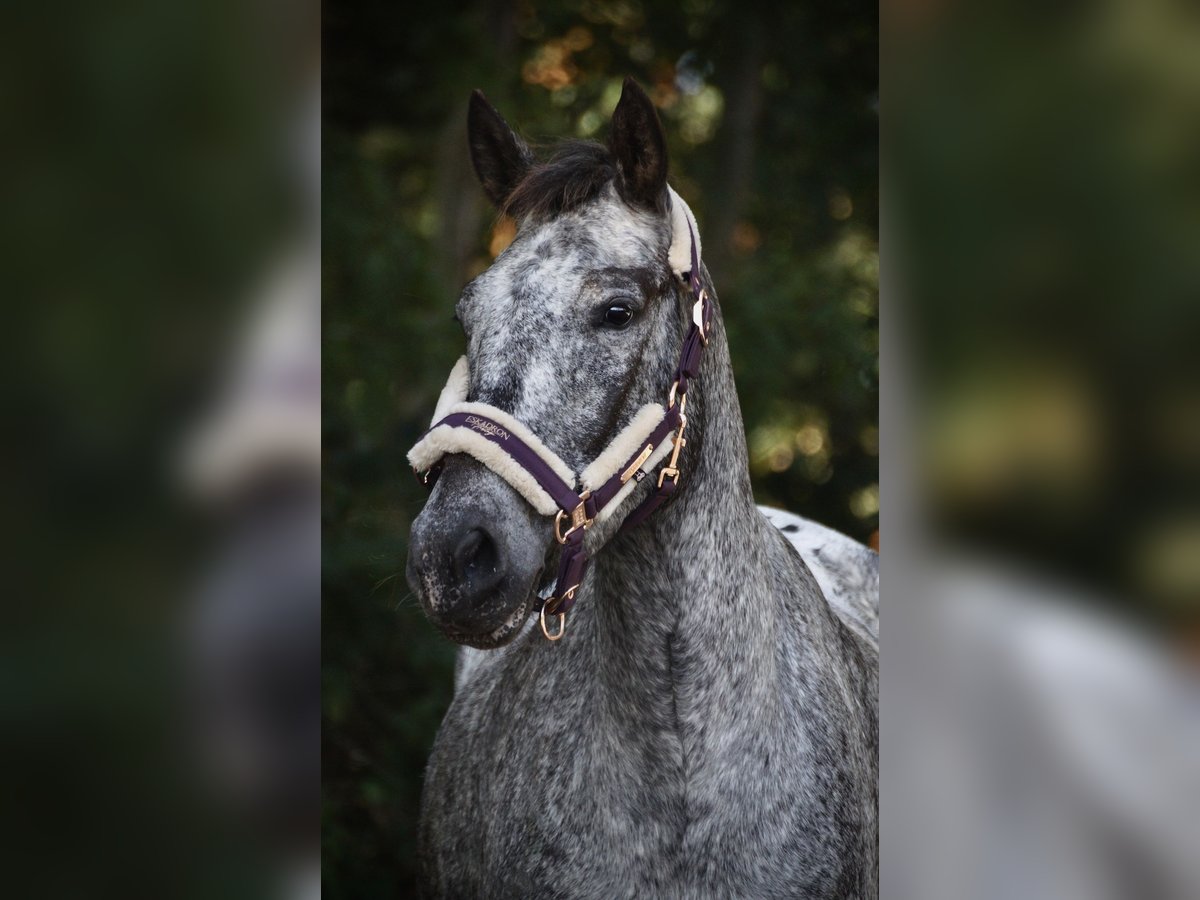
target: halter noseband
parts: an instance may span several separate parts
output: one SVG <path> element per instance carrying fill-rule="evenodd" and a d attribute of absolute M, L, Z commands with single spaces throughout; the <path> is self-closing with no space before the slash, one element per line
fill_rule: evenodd
<path fill-rule="evenodd" d="M 686 277 L 694 300 L 691 318 L 665 405 L 647 404 L 579 476 L 520 422 L 504 411 L 488 404 L 466 402 L 470 374 L 465 355 L 457 362 L 439 399 L 431 426 L 409 452 L 408 459 L 419 479 L 431 488 L 440 472 L 445 454 L 467 452 L 503 478 L 541 514 L 554 516 L 555 538 L 562 547 L 554 589 L 540 611 L 540 626 L 546 638 L 555 642 L 565 634 L 566 613 L 572 608 L 589 561 L 582 547 L 586 531 L 595 521 L 607 518 L 642 479 L 670 454 L 667 464 L 659 470 L 656 489 L 621 523 L 622 532 L 638 526 L 674 494 L 679 484 L 679 457 L 685 441 L 687 391 L 691 380 L 698 376 L 703 347 L 707 344 L 713 307 L 700 278 L 699 243 L 690 211 L 672 189 L 675 240 L 670 253 L 672 268 L 683 278 L 680 256 L 691 264 Z M 558 630 L 552 633 L 546 626 L 547 615 L 560 617 Z M 686 256 L 679 252 L 680 237 L 685 235 L 689 246 Z"/>

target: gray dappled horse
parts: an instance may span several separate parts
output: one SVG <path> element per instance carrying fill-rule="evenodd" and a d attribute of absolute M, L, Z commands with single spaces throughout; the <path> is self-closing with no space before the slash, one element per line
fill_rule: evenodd
<path fill-rule="evenodd" d="M 488 197 L 519 224 L 515 241 L 464 291 L 457 308 L 469 349 L 444 392 L 435 424 L 409 458 L 439 476 L 412 530 L 408 576 L 432 623 L 461 645 L 454 700 L 437 737 L 424 787 L 419 843 L 427 895 L 435 897 L 689 898 L 872 897 L 877 894 L 877 556 L 830 529 L 753 503 L 744 433 L 724 331 L 689 211 L 667 184 L 667 156 L 662 128 L 648 96 L 630 79 L 614 113 L 608 146 L 568 141 L 541 163 L 478 92 L 470 101 L 469 136 L 473 162 Z M 585 580 L 581 565 L 556 563 L 573 552 L 592 561 Z"/>

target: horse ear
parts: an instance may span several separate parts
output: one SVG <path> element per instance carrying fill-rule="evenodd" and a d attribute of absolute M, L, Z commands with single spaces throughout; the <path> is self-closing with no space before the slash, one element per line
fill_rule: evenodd
<path fill-rule="evenodd" d="M 624 200 L 632 206 L 661 211 L 665 209 L 668 160 L 665 135 L 652 101 L 632 77 L 627 77 L 624 82 L 622 94 L 613 115 L 609 145 L 619 167 L 618 189 Z"/>
<path fill-rule="evenodd" d="M 515 133 L 479 90 L 474 90 L 471 96 L 468 113 L 468 137 L 471 160 L 484 191 L 494 206 L 501 207 L 532 164 L 533 156 L 529 148 Z"/>

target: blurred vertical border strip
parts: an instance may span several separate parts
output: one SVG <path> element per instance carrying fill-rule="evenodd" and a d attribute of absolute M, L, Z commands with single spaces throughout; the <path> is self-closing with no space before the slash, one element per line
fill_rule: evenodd
<path fill-rule="evenodd" d="M 1196 679 L 1200 607 L 1200 443 L 1197 438 L 1200 362 L 1191 344 L 1200 324 L 1200 186 L 1195 166 L 1200 18 L 1182 3 L 1044 5 L 911 3 L 884 6 L 885 303 L 883 516 L 896 540 L 883 564 L 882 689 L 882 879 L 887 897 L 1190 897 L 1200 895 Z"/>

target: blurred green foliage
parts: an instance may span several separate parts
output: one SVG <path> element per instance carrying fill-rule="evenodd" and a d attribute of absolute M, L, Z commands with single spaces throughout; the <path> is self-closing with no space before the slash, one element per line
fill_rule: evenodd
<path fill-rule="evenodd" d="M 1132 4 L 1065 4 L 1052 10 L 1004 3 L 891 11 L 888 151 L 898 259 L 902 257 L 906 322 L 919 405 L 911 425 L 919 439 L 924 497 L 939 538 L 994 555 L 999 553 L 1086 586 L 1156 625 L 1182 627 L 1193 636 L 1200 617 L 1200 368 L 1194 346 L 1200 324 L 1200 178 L 1196 150 L 1200 129 L 1200 21 L 1192 7 L 1158 0 Z"/>
<path fill-rule="evenodd" d="M 877 538 L 877 30 L 874 4 L 736 4 L 711 0 L 488 4 L 450 0 L 406 18 L 393 3 L 331 2 L 324 6 L 323 273 L 324 321 L 324 886 L 330 898 L 405 896 L 411 890 L 421 775 L 435 730 L 450 700 L 454 649 L 426 623 L 404 580 L 407 532 L 424 499 L 403 458 L 424 425 L 463 339 L 450 314 L 462 283 L 489 263 L 494 220 L 470 169 L 464 133 L 469 90 L 479 86 L 523 136 L 536 141 L 568 136 L 603 138 L 624 77 L 632 74 L 652 93 L 668 133 L 673 183 L 697 213 L 728 328 L 759 500 L 792 509 L 866 541 Z"/>
<path fill-rule="evenodd" d="M 219 0 L 207 3 L 8 6 L 0 34 L 0 108 L 7 162 L 0 180 L 5 325 L 0 360 L 0 399 L 4 422 L 5 623 L 0 638 L 2 772 L 5 893 L 10 896 L 260 897 L 273 878 L 273 861 L 208 779 L 195 729 L 187 624 L 221 527 L 180 484 L 181 447 L 219 392 L 231 345 L 277 248 L 294 233 L 299 182 L 292 169 L 294 104 L 316 78 L 313 4 L 273 5 Z"/>

